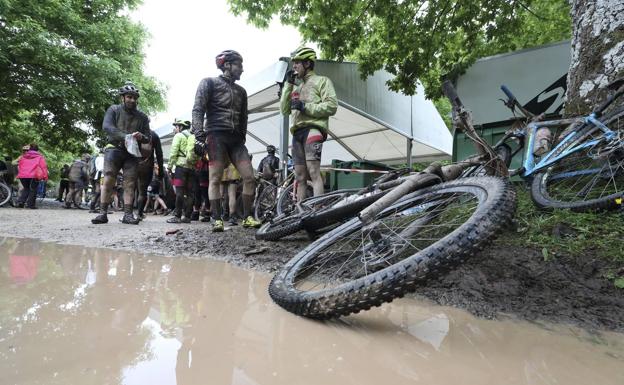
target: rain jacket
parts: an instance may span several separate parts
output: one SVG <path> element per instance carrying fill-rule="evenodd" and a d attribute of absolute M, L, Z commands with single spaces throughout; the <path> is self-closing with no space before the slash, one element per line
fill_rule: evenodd
<path fill-rule="evenodd" d="M 327 134 L 329 117 L 336 113 L 338 105 L 336 94 L 332 81 L 328 78 L 324 76 L 316 75 L 312 70 L 304 76 L 303 81 L 299 84 L 294 86 L 288 82 L 285 84 L 280 101 L 281 114 L 287 115 L 292 114 L 290 133 L 294 134 L 300 128 L 310 127 L 319 129 L 325 137 Z M 293 112 L 290 107 L 291 95 L 292 91 L 296 91 L 300 94 L 299 99 L 304 102 L 304 111 L 294 110 Z"/>
<path fill-rule="evenodd" d="M 148 143 L 150 140 L 150 130 L 148 117 L 142 112 L 138 110 L 130 111 L 126 110 L 122 104 L 110 106 L 106 112 L 104 117 L 102 126 L 108 137 L 108 144 L 121 149 L 125 149 L 125 135 L 137 132 L 143 133 L 144 137 L 139 140 L 139 143 Z"/>
<path fill-rule="evenodd" d="M 169 167 L 178 166 L 186 168 L 194 169 L 194 166 L 197 159 L 194 155 L 193 148 L 195 141 L 195 137 L 186 129 L 174 135 L 170 151 L 169 160 Z"/>
<path fill-rule="evenodd" d="M 17 178 L 33 178 L 39 180 L 48 180 L 48 170 L 47 165 L 45 159 L 42 154 L 37 151 L 33 150 L 29 150 L 20 157 L 18 163 L 18 171 Z"/>
<path fill-rule="evenodd" d="M 203 131 L 208 133 L 213 132 L 231 132 L 245 138 L 247 130 L 248 113 L 247 94 L 245 89 L 239 85 L 235 84 L 233 80 L 222 75 L 221 76 L 212 78 L 206 78 L 201 80 L 196 93 L 194 105 L 192 112 L 192 132 L 197 133 Z"/>

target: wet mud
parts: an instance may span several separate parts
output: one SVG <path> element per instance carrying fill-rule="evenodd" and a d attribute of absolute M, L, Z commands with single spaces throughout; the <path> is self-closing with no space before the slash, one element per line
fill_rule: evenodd
<path fill-rule="evenodd" d="M 624 331 L 624 290 L 618 289 L 605 276 L 610 267 L 605 262 L 587 255 L 582 258 L 559 257 L 545 262 L 539 250 L 509 246 L 498 242 L 466 261 L 463 265 L 444 276 L 421 285 L 412 296 L 423 298 L 438 304 L 462 308 L 482 318 L 506 318 L 576 325 L 588 330 Z M 42 209 L 34 211 L 0 208 L 0 223 L 13 225 L 0 227 L 0 235 L 34 238 L 61 243 L 129 250 L 168 256 L 182 256 L 201 259 L 216 259 L 257 271 L 273 272 L 310 242 L 303 232 L 279 242 L 255 241 L 252 230 L 236 226 L 228 227 L 224 233 L 211 233 L 208 224 L 196 222 L 186 225 L 169 225 L 161 216 L 150 216 L 138 226 L 122 225 L 117 220 L 122 216 L 119 212 L 110 216 L 111 222 L 105 225 L 92 225 L 89 221 L 93 215 L 83 211 L 61 209 L 52 202 L 47 202 Z"/>

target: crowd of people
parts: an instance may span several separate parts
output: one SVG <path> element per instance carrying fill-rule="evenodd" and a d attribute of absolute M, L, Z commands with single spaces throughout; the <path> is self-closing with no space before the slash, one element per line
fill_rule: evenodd
<path fill-rule="evenodd" d="M 225 50 L 216 56 L 215 64 L 222 72 L 221 76 L 202 79 L 198 86 L 192 111 L 192 121 L 175 119 L 173 123 L 174 134 L 167 165 L 163 162 L 163 152 L 159 136 L 151 129 L 147 115 L 138 109 L 139 89 L 129 81 L 119 89 L 120 103 L 109 107 L 104 116 L 102 127 L 107 137 L 107 145 L 96 155 L 85 154 L 62 168 L 57 200 L 63 202 L 65 208 L 83 209 L 84 192 L 91 186 L 90 212 L 99 214 L 90 220 L 94 224 L 106 224 L 112 209 L 123 209 L 122 223 L 137 225 L 149 210 L 155 214 L 173 214 L 167 223 L 189 223 L 194 219 L 212 223 L 212 231 L 224 231 L 224 219 L 235 225 L 241 220 L 243 227 L 255 228 L 261 225 L 252 215 L 256 183 L 250 155 L 246 146 L 248 115 L 246 90 L 236 83 L 243 72 L 243 57 L 235 50 Z M 303 46 L 292 54 L 292 69 L 286 75 L 280 101 L 281 113 L 291 116 L 292 152 L 297 183 L 305 186 L 311 179 L 315 195 L 323 194 L 323 183 L 320 172 L 322 145 L 327 138 L 328 120 L 337 111 L 337 100 L 331 79 L 314 74 L 316 52 Z M 18 177 L 23 187 L 18 200 L 19 207 L 35 208 L 36 189 L 39 182 L 48 178 L 47 165 L 36 144 L 30 144 L 20 159 Z M 280 165 L 275 146 L 269 145 L 267 157 L 262 160 L 258 170 L 263 177 L 274 181 Z M 306 188 L 296 190 L 297 199 L 305 198 Z"/>

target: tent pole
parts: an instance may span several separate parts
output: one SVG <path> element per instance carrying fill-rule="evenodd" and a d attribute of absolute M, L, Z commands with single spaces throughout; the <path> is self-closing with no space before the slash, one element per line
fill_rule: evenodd
<path fill-rule="evenodd" d="M 281 115 L 282 118 L 280 124 L 280 144 L 279 148 L 282 173 L 283 180 L 287 179 L 288 172 L 287 168 L 288 158 L 289 119 L 289 115 Z"/>
<path fill-rule="evenodd" d="M 409 167 L 411 169 L 413 165 L 412 152 L 412 144 L 413 146 L 412 139 L 410 138 L 406 138 L 407 142 L 407 152 L 406 150 L 407 156 L 407 167 Z"/>

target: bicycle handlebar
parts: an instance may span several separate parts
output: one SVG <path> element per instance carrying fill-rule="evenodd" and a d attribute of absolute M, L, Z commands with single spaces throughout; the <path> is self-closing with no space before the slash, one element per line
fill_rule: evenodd
<path fill-rule="evenodd" d="M 510 102 L 516 102 L 517 100 L 516 98 L 506 85 L 501 85 L 501 89 L 509 99 Z"/>

